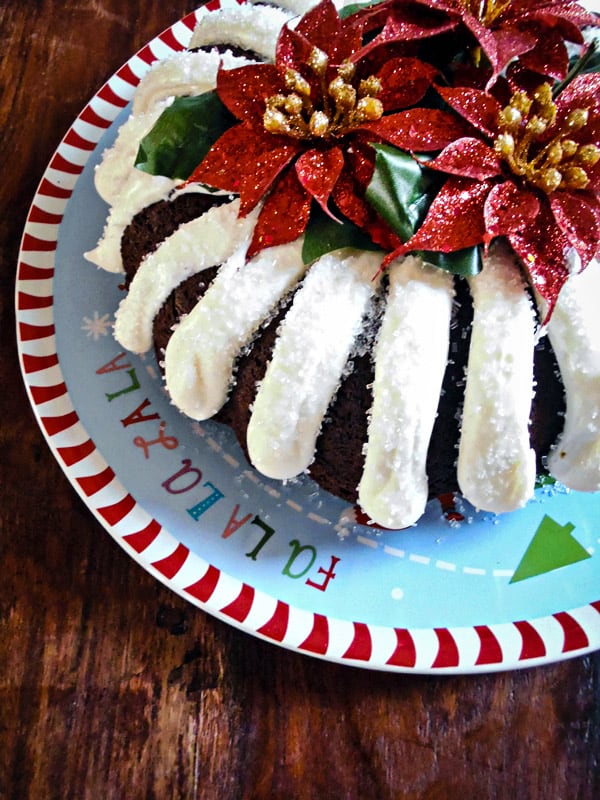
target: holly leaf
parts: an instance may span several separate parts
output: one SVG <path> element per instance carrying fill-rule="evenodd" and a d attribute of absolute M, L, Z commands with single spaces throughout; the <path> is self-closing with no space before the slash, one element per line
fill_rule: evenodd
<path fill-rule="evenodd" d="M 451 273 L 465 277 L 469 277 L 477 275 L 482 270 L 482 255 L 481 248 L 475 246 L 448 253 L 425 251 L 419 253 L 425 262 Z"/>
<path fill-rule="evenodd" d="M 311 214 L 304 235 L 302 254 L 303 264 L 310 264 L 327 253 L 344 247 L 366 250 L 381 250 L 372 241 L 364 231 L 346 219 L 341 222 L 334 220 L 321 209 L 317 204 L 313 203 Z"/>
<path fill-rule="evenodd" d="M 358 12 L 379 4 L 382 0 L 365 0 L 365 2 L 360 2 L 352 3 L 341 8 L 338 12 L 341 19 L 343 20 L 353 15 Z"/>
<path fill-rule="evenodd" d="M 586 60 L 583 66 L 579 69 L 578 74 L 591 74 L 600 72 L 600 46 L 598 43 L 600 40 L 595 40 L 589 48 L 589 56 Z"/>
<path fill-rule="evenodd" d="M 442 175 L 428 169 L 421 163 L 425 157 L 420 157 L 419 161 L 408 154 L 389 145 L 375 144 L 376 156 L 374 173 L 365 195 L 367 200 L 400 238 L 405 243 L 411 238 L 420 226 L 444 179 Z M 428 263 L 451 273 L 463 276 L 474 276 L 482 270 L 481 248 L 477 247 L 468 247 L 463 249 L 447 253 L 427 251 L 417 251 L 420 256 Z"/>
<path fill-rule="evenodd" d="M 160 116 L 148 134 L 141 140 L 135 162 L 136 168 L 151 174 L 186 180 L 206 155 L 209 150 L 222 134 L 232 126 L 237 120 L 224 106 L 214 90 L 201 95 L 177 97 L 173 102 Z"/>
<path fill-rule="evenodd" d="M 376 154 L 374 173 L 365 193 L 366 200 L 399 236 L 405 243 L 412 236 L 425 216 L 434 195 L 441 184 L 440 176 L 434 172 L 426 170 L 416 159 L 407 153 L 389 145 L 381 144 L 373 144 Z"/>

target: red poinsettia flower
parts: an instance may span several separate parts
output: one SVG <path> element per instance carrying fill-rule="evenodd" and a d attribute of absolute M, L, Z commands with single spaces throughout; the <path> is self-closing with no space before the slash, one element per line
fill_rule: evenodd
<path fill-rule="evenodd" d="M 567 256 L 572 249 L 578 254 L 584 267 L 599 252 L 600 238 L 600 73 L 576 77 L 554 101 L 549 84 L 542 84 L 531 96 L 522 91 L 515 92 L 508 106 L 504 107 L 489 94 L 477 89 L 437 89 L 447 103 L 472 124 L 477 136 L 462 137 L 445 148 L 427 166 L 451 175 L 431 205 L 422 225 L 408 242 L 386 258 L 386 264 L 398 255 L 415 250 L 450 252 L 483 243 L 487 247 L 493 238 L 504 235 L 523 262 L 535 287 L 547 301 L 550 314 L 560 290 L 569 274 Z"/>
<path fill-rule="evenodd" d="M 570 0 L 410 0 L 387 0 L 383 4 L 359 13 L 365 32 L 383 28 L 370 44 L 371 49 L 381 43 L 428 37 L 455 28 L 466 29 L 483 50 L 492 68 L 491 83 L 504 70 L 512 59 L 519 57 L 524 67 L 543 76 L 559 79 L 565 75 L 569 63 L 565 41 L 582 44 L 581 26 L 598 24 L 597 18 L 583 9 L 579 4 Z M 419 25 L 418 16 L 424 12 L 423 23 Z"/>
<path fill-rule="evenodd" d="M 422 99 L 436 75 L 435 68 L 409 56 L 386 59 L 383 50 L 381 63 L 374 72 L 372 58 L 366 73 L 361 64 L 362 39 L 360 30 L 341 19 L 331 0 L 324 0 L 301 19 L 295 28 L 284 27 L 277 43 L 275 64 L 257 64 L 218 72 L 216 89 L 220 99 L 239 121 L 219 138 L 189 179 L 240 194 L 240 214 L 245 215 L 263 201 L 248 253 L 250 258 L 265 247 L 292 241 L 305 231 L 313 199 L 332 217 L 339 213 L 366 231 L 375 242 L 389 249 L 400 242 L 363 197 L 373 172 L 375 154 L 369 142 L 386 142 L 412 151 L 418 142 L 420 151 L 438 151 L 469 129 L 462 120 L 449 112 L 431 110 L 424 121 L 419 109 L 411 108 Z"/>

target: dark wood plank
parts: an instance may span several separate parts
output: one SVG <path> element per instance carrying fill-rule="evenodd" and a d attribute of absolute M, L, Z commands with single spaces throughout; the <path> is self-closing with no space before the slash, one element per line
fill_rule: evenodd
<path fill-rule="evenodd" d="M 141 45 L 192 8 L 187 4 L 108 0 L 53 3 L 4 1 L 1 11 L 0 111 L 3 163 L 0 197 L 2 359 L 0 363 L 0 697 L 0 798 L 224 798 L 427 798 L 594 798 L 600 795 L 600 655 L 546 667 L 504 674 L 433 678 L 375 673 L 318 661 L 260 642 L 200 612 L 150 578 L 103 531 L 74 492 L 47 448 L 29 408 L 18 370 L 14 336 L 13 285 L 18 245 L 30 198 L 57 143 L 92 93 Z"/>

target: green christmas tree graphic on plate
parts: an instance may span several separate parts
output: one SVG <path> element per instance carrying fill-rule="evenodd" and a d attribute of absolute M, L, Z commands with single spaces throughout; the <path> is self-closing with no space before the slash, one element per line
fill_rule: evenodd
<path fill-rule="evenodd" d="M 575 527 L 572 523 L 561 525 L 549 516 L 545 515 L 537 529 L 535 534 L 523 556 L 512 577 L 510 583 L 514 583 L 552 571 L 561 567 L 573 564 L 587 559 L 592 556 L 575 538 L 572 533 Z"/>

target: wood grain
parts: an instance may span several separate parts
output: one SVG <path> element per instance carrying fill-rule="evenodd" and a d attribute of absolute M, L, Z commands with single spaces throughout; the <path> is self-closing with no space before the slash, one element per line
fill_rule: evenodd
<path fill-rule="evenodd" d="M 600 655 L 513 673 L 442 678 L 382 674 L 321 662 L 260 642 L 194 609 L 144 573 L 97 524 L 64 477 L 37 428 L 20 379 L 15 346 L 13 300 L 15 263 L 28 205 L 55 146 L 90 96 L 135 50 L 190 9 L 185 3 L 111 0 L 48 2 L 4 1 L 1 5 L 0 118 L 3 164 L 0 186 L 0 321 L 2 328 L 0 447 L 0 798 L 142 799 L 161 798 L 317 798 L 437 800 L 448 798 L 527 798 L 591 800 L 600 795 Z"/>

